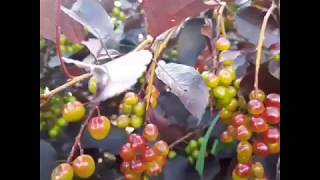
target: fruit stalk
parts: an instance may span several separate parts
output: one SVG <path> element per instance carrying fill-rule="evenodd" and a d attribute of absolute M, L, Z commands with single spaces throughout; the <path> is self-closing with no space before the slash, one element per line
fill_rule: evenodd
<path fill-rule="evenodd" d="M 169 147 L 170 149 L 177 145 L 178 144 L 182 142 L 193 135 L 199 131 L 200 131 L 204 128 L 198 128 L 200 129 L 195 129 L 195 130 L 188 133 L 182 137 L 178 139 L 169 145 Z"/>
<path fill-rule="evenodd" d="M 271 14 L 276 7 L 276 5 L 273 0 L 272 4 L 265 15 L 263 21 L 260 31 L 258 44 L 256 50 L 257 48 L 256 63 L 255 70 L 255 74 L 254 87 L 256 91 L 259 89 L 258 86 L 259 70 L 261 62 L 262 50 L 264 43 L 265 37 L 265 33 L 267 25 L 267 23 Z"/>

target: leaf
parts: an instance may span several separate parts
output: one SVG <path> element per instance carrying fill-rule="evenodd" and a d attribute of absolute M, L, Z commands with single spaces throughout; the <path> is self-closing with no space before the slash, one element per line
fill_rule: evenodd
<path fill-rule="evenodd" d="M 210 125 L 204 137 L 203 142 L 201 145 L 199 155 L 196 164 L 196 169 L 200 176 L 203 176 L 204 166 L 205 166 L 204 161 L 207 148 L 207 146 L 208 140 L 213 129 L 219 119 L 220 116 L 218 114 L 213 120 Z"/>
<path fill-rule="evenodd" d="M 169 87 L 172 93 L 179 97 L 180 101 L 184 104 L 185 108 L 195 117 L 198 119 L 199 124 L 203 115 L 208 104 L 209 93 L 207 87 L 203 81 L 200 74 L 192 67 L 184 65 L 174 63 L 170 63 L 166 64 L 162 61 L 160 61 L 156 69 L 156 73 L 157 77 Z"/>
<path fill-rule="evenodd" d="M 50 40 L 55 41 L 56 33 L 56 22 L 55 24 L 56 19 L 56 15 L 57 3 L 59 1 L 53 0 L 40 0 L 40 36 Z M 85 36 L 85 32 L 83 28 L 80 24 L 76 22 L 68 16 L 63 13 L 61 13 L 61 27 L 62 31 L 66 36 L 69 40 L 75 43 L 79 43 L 83 40 Z M 71 5 L 74 1 L 75 0 L 65 0 L 61 2 L 63 3 L 63 5 L 67 6 Z"/>
<path fill-rule="evenodd" d="M 236 17 L 235 21 L 235 25 L 238 32 L 238 33 L 246 38 L 252 43 L 256 45 L 257 45 L 259 37 L 260 31 L 260 30 L 265 13 L 253 7 L 248 7 L 239 11 Z M 280 42 L 280 32 L 276 22 L 275 21 L 272 16 L 269 19 L 267 29 L 266 29 L 264 45 L 267 47 L 275 43 Z"/>
<path fill-rule="evenodd" d="M 83 25 L 90 32 L 95 36 L 100 39 L 104 42 L 106 42 L 113 32 L 113 25 L 110 17 L 99 2 L 97 1 L 99 0 L 77 0 L 73 5 L 71 9 L 68 9 L 62 6 L 61 10 L 76 21 Z"/>
<path fill-rule="evenodd" d="M 225 51 L 221 52 L 220 57 L 220 59 L 219 59 L 221 62 L 231 60 L 235 60 L 239 55 L 240 57 L 241 53 L 242 52 L 238 51 L 228 50 L 230 51 Z"/>
<path fill-rule="evenodd" d="M 106 51 L 101 45 L 100 41 L 99 40 L 94 38 L 91 38 L 86 41 L 82 41 L 81 43 L 87 47 L 91 53 L 97 60 L 109 58 L 109 54 L 111 58 L 113 58 L 119 56 L 120 54 L 119 52 L 113 49 L 107 49 L 107 53 Z"/>
<path fill-rule="evenodd" d="M 86 69 L 88 71 L 90 71 L 97 80 L 97 94 L 92 99 L 93 102 L 98 102 L 106 100 L 125 91 L 135 84 L 138 78 L 143 74 L 146 69 L 147 64 L 149 64 L 152 58 L 152 53 L 147 50 L 142 50 L 137 52 L 132 52 L 125 55 L 112 61 L 106 63 L 102 65 L 98 65 L 90 64 L 79 61 L 74 60 L 67 58 L 63 58 L 66 63 L 72 63 L 78 66 L 78 67 Z"/>
<path fill-rule="evenodd" d="M 270 74 L 274 77 L 280 80 L 280 63 L 275 61 L 276 60 L 272 60 L 267 64 L 269 64 L 268 67 Z"/>
<path fill-rule="evenodd" d="M 216 5 L 205 5 L 202 1 L 198 0 L 186 0 L 180 1 L 164 0 L 158 1 L 160 0 L 144 0 L 143 3 L 143 7 L 145 14 L 147 22 L 148 28 L 149 33 L 154 37 L 158 36 L 158 35 L 172 27 L 177 25 L 188 17 L 193 17 L 199 15 L 203 11 L 210 8 L 212 8 Z"/>

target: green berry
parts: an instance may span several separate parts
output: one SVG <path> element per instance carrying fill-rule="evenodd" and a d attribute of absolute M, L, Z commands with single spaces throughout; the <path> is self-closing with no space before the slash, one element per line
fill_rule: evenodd
<path fill-rule="evenodd" d="M 188 156 L 188 159 L 189 163 L 193 165 L 195 161 L 193 157 L 192 156 Z"/>
<path fill-rule="evenodd" d="M 56 126 L 53 127 L 53 128 L 49 130 L 48 134 L 50 138 L 55 138 L 59 135 L 61 130 L 60 127 Z"/>
<path fill-rule="evenodd" d="M 122 115 L 118 116 L 117 120 L 117 124 L 118 128 L 125 128 L 129 125 L 131 120 L 130 119 L 127 115 Z"/>
<path fill-rule="evenodd" d="M 123 113 L 128 115 L 131 114 L 133 108 L 132 105 L 130 105 L 123 103 L 124 104 L 120 104 L 120 109 L 122 113 L 123 111 Z"/>
<path fill-rule="evenodd" d="M 233 98 L 230 103 L 226 106 L 226 109 L 229 111 L 236 111 L 239 106 L 238 101 L 236 98 Z"/>
<path fill-rule="evenodd" d="M 124 99 L 124 103 L 130 105 L 136 105 L 138 103 L 139 99 L 139 97 L 133 92 L 127 92 L 125 95 Z"/>
<path fill-rule="evenodd" d="M 231 86 L 228 86 L 230 87 L 227 87 L 227 94 L 232 98 L 236 96 L 237 95 L 237 91 L 235 87 Z"/>
<path fill-rule="evenodd" d="M 274 56 L 274 60 L 277 62 L 280 62 L 280 54 L 278 54 Z"/>
<path fill-rule="evenodd" d="M 230 103 L 232 99 L 230 96 L 225 96 L 225 98 L 221 99 L 217 99 L 217 101 L 219 105 L 219 106 L 224 107 L 230 104 Z"/>
<path fill-rule="evenodd" d="M 189 143 L 185 148 L 185 150 L 186 154 L 190 155 L 191 151 Z"/>
<path fill-rule="evenodd" d="M 142 117 L 134 115 L 132 115 L 131 118 L 131 122 L 130 123 L 131 127 L 136 128 L 134 129 L 138 128 L 141 128 L 143 125 L 144 121 Z"/>
<path fill-rule="evenodd" d="M 201 147 L 202 143 L 203 143 L 204 139 L 203 137 L 200 137 L 198 140 L 199 147 Z"/>
<path fill-rule="evenodd" d="M 233 84 L 236 89 L 239 89 L 240 87 L 241 79 L 239 78 L 235 80 Z"/>
<path fill-rule="evenodd" d="M 112 10 L 112 15 L 116 17 L 119 17 L 121 11 L 120 8 L 116 7 L 115 6 Z"/>
<path fill-rule="evenodd" d="M 225 60 L 227 61 L 223 61 L 223 64 L 226 66 L 230 66 L 234 64 L 234 61 L 232 60 Z"/>
<path fill-rule="evenodd" d="M 198 148 L 198 144 L 196 140 L 192 140 L 189 142 L 190 150 L 193 151 Z"/>
<path fill-rule="evenodd" d="M 96 79 L 93 75 L 89 80 L 88 85 L 88 89 L 90 93 L 95 94 L 96 94 L 97 88 L 97 84 Z"/>
<path fill-rule="evenodd" d="M 178 55 L 178 54 L 177 50 L 174 49 L 170 51 L 170 56 L 173 57 L 177 57 Z"/>
<path fill-rule="evenodd" d="M 217 86 L 217 87 L 213 89 L 213 94 L 216 98 L 221 99 L 225 98 L 227 94 L 227 89 L 223 86 Z"/>
<path fill-rule="evenodd" d="M 220 81 L 221 84 L 227 86 L 231 85 L 234 78 L 234 76 L 230 70 L 226 69 L 222 69 L 218 74 Z"/>
<path fill-rule="evenodd" d="M 126 20 L 126 14 L 122 11 L 121 11 L 118 17 L 120 18 L 118 19 L 122 21 Z"/>
<path fill-rule="evenodd" d="M 198 158 L 199 154 L 199 150 L 195 150 L 192 152 L 192 156 L 196 161 Z"/>
<path fill-rule="evenodd" d="M 204 71 L 201 73 L 202 78 L 206 84 L 207 83 L 209 82 L 209 71 Z"/>
<path fill-rule="evenodd" d="M 66 127 L 68 123 L 62 118 L 59 118 L 57 121 L 57 125 L 62 128 Z"/>
<path fill-rule="evenodd" d="M 177 154 L 176 153 L 175 151 L 171 150 L 170 150 L 168 154 L 168 158 L 171 159 L 175 159 Z"/>
<path fill-rule="evenodd" d="M 231 46 L 231 44 L 229 40 L 223 37 L 220 37 L 216 42 L 215 44 L 217 49 L 217 50 L 221 51 L 225 51 L 229 49 Z"/>
<path fill-rule="evenodd" d="M 208 77 L 208 87 L 212 88 L 216 88 L 219 84 L 220 81 L 218 75 L 217 77 L 214 73 L 210 73 Z"/>
<path fill-rule="evenodd" d="M 134 113 L 138 116 L 143 117 L 145 113 L 145 110 L 146 106 L 145 102 L 141 101 L 142 102 L 137 102 L 139 103 L 135 105 L 134 108 Z"/>

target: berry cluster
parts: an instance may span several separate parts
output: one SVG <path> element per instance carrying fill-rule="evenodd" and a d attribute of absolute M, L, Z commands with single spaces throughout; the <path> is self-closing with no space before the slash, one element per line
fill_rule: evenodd
<path fill-rule="evenodd" d="M 71 163 L 63 163 L 57 166 L 53 171 L 51 175 L 51 180 L 72 180 L 74 175 L 78 176 L 80 178 L 88 178 L 92 176 L 95 170 L 95 162 L 93 158 L 89 155 L 85 154 L 83 154 L 79 156 Z"/>
<path fill-rule="evenodd" d="M 74 96 L 66 95 L 68 96 L 56 96 L 52 97 L 49 103 L 40 112 L 40 132 L 47 131 L 50 138 L 57 138 L 61 133 L 63 129 L 64 128 L 68 125 L 68 121 L 62 116 L 63 107 L 65 103 L 66 104 L 72 103 L 76 100 Z"/>
<path fill-rule="evenodd" d="M 75 44 L 69 41 L 68 40 L 65 35 L 62 34 L 60 37 L 61 49 L 63 53 L 75 53 L 82 49 L 83 47 L 83 45 L 79 44 Z"/>
<path fill-rule="evenodd" d="M 203 141 L 203 137 L 198 138 L 200 139 L 194 140 L 194 139 L 190 141 L 189 142 L 187 146 L 185 147 L 185 151 L 188 157 L 188 160 L 190 164 L 194 165 L 196 162 L 199 156 L 200 148 Z M 208 156 L 208 154 L 205 155 Z"/>
<path fill-rule="evenodd" d="M 114 7 L 112 10 L 112 18 L 111 18 L 115 28 L 118 27 L 121 22 L 121 21 L 125 21 L 126 19 L 127 18 L 125 13 L 118 7 Z M 117 3 L 116 1 L 115 3 Z"/>
<path fill-rule="evenodd" d="M 126 180 L 140 180 L 143 173 L 144 173 L 150 177 L 157 176 L 162 173 L 164 166 L 166 165 L 167 157 L 169 150 L 168 144 L 162 140 L 156 141 L 159 134 L 157 127 L 153 124 L 147 124 L 144 129 L 143 136 L 134 133 L 129 135 L 127 143 L 123 145 L 120 151 L 120 156 L 123 161 L 120 166 L 120 169 L 124 176 Z M 155 142 L 153 146 L 149 145 L 148 142 Z"/>
<path fill-rule="evenodd" d="M 142 127 L 144 123 L 144 118 L 145 110 L 146 106 L 144 101 L 139 100 L 139 96 L 136 93 L 132 92 L 127 92 L 124 97 L 122 102 L 119 106 L 120 115 L 117 117 L 116 121 L 116 125 L 120 128 L 125 128 L 129 126 L 133 128 L 140 128 Z"/>

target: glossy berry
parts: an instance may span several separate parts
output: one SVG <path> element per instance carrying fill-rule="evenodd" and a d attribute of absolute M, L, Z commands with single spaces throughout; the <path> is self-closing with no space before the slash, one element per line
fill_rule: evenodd
<path fill-rule="evenodd" d="M 216 98 L 221 99 L 225 98 L 227 94 L 227 89 L 223 86 L 217 86 L 217 87 L 213 89 L 213 94 Z"/>
<path fill-rule="evenodd" d="M 135 159 L 131 161 L 130 162 L 130 168 L 131 172 L 135 173 L 136 174 L 141 173 L 145 170 L 145 166 L 143 162 L 140 158 L 136 158 L 138 159 Z"/>
<path fill-rule="evenodd" d="M 121 173 L 126 174 L 126 173 L 130 173 L 130 162 L 128 161 L 122 161 L 120 165 L 120 169 Z"/>
<path fill-rule="evenodd" d="M 72 180 L 74 175 L 74 173 L 73 169 L 71 165 L 67 163 L 63 163 L 61 164 L 54 169 L 51 175 L 51 180 Z"/>
<path fill-rule="evenodd" d="M 265 103 L 266 106 L 272 106 L 280 108 L 280 95 L 275 93 L 270 93 L 272 94 L 268 94 L 264 103 Z"/>
<path fill-rule="evenodd" d="M 96 116 L 98 117 L 93 117 L 90 121 L 87 127 L 88 127 L 88 131 L 91 136 L 92 137 L 97 140 L 101 140 L 106 138 L 109 134 L 111 129 L 111 125 L 110 121 L 107 117 L 103 116 Z"/>
<path fill-rule="evenodd" d="M 68 124 L 63 118 L 59 118 L 57 121 L 57 125 L 62 128 L 66 127 Z"/>
<path fill-rule="evenodd" d="M 240 113 L 236 114 L 234 117 L 233 115 L 232 121 L 232 125 L 235 127 L 237 127 L 241 125 L 245 125 L 245 126 L 249 125 L 249 119 L 247 115 L 246 117 L 246 115 L 242 113 Z"/>
<path fill-rule="evenodd" d="M 250 164 L 246 164 L 238 163 L 235 168 L 235 175 L 236 173 L 239 177 L 246 178 L 250 177 L 252 173 L 252 169 Z"/>
<path fill-rule="evenodd" d="M 266 107 L 266 108 L 263 114 L 262 115 L 266 121 L 270 124 L 275 125 L 280 123 L 280 109 L 276 107 Z"/>
<path fill-rule="evenodd" d="M 141 128 L 143 125 L 144 121 L 142 117 L 134 115 L 131 116 L 130 126 L 134 128 Z"/>
<path fill-rule="evenodd" d="M 231 47 L 231 44 L 229 40 L 224 37 L 220 37 L 216 42 L 215 45 L 217 49 L 217 50 L 221 51 L 225 51 L 230 49 L 229 48 Z"/>
<path fill-rule="evenodd" d="M 49 130 L 48 133 L 49 137 L 52 138 L 56 138 L 60 135 L 61 131 L 61 128 L 59 126 L 55 126 Z"/>
<path fill-rule="evenodd" d="M 199 156 L 199 152 L 200 154 L 199 150 L 195 149 L 197 150 L 195 150 L 192 152 L 192 156 L 194 160 L 197 160 Z"/>
<path fill-rule="evenodd" d="M 241 88 L 240 87 L 241 79 L 239 78 L 235 80 L 233 84 L 233 86 L 237 89 Z"/>
<path fill-rule="evenodd" d="M 234 114 L 234 112 L 230 111 L 225 108 L 223 108 L 220 112 L 220 117 L 223 123 L 228 125 L 232 123 L 232 118 Z"/>
<path fill-rule="evenodd" d="M 262 102 L 264 101 L 266 97 L 265 93 L 261 90 L 260 89 L 258 90 L 252 90 L 249 95 L 249 99 L 251 100 L 256 99 Z"/>
<path fill-rule="evenodd" d="M 232 99 L 227 93 L 225 97 L 221 99 L 217 99 L 217 106 L 219 106 L 219 109 L 223 107 L 227 107 L 231 102 L 233 98 Z"/>
<path fill-rule="evenodd" d="M 207 83 L 208 87 L 212 88 L 216 88 L 219 84 L 220 81 L 218 75 L 217 77 L 214 73 L 210 73 L 208 76 L 208 80 Z"/>
<path fill-rule="evenodd" d="M 147 139 L 149 141 L 155 141 L 157 138 L 159 134 L 158 127 L 157 129 L 156 125 L 149 123 L 151 124 L 147 124 L 144 129 L 143 133 L 143 137 Z"/>
<path fill-rule="evenodd" d="M 229 143 L 233 142 L 234 139 L 233 136 L 228 133 L 228 131 L 223 131 L 220 136 L 220 140 L 224 143 Z"/>
<path fill-rule="evenodd" d="M 232 180 L 247 180 L 250 178 L 246 177 L 243 178 L 241 177 L 235 173 L 235 170 L 233 170 L 232 173 Z"/>
<path fill-rule="evenodd" d="M 227 94 L 231 97 L 233 98 L 234 97 L 237 95 L 237 91 L 235 87 L 231 86 L 228 86 L 227 89 Z"/>
<path fill-rule="evenodd" d="M 267 146 L 268 144 L 269 153 L 272 154 L 278 154 L 280 151 L 280 143 L 278 142 L 274 143 L 268 143 Z"/>
<path fill-rule="evenodd" d="M 112 14 L 113 16 L 118 17 L 119 16 L 121 11 L 118 7 L 114 7 L 112 10 Z"/>
<path fill-rule="evenodd" d="M 265 157 L 269 155 L 269 149 L 267 145 L 263 142 L 258 140 L 256 140 L 253 144 L 254 153 L 262 157 Z"/>
<path fill-rule="evenodd" d="M 159 152 L 159 154 L 163 156 L 167 156 L 167 155 L 169 151 L 169 147 L 167 143 L 165 141 L 161 140 L 159 141 L 157 141 L 154 145 L 155 149 Z"/>
<path fill-rule="evenodd" d="M 264 142 L 269 143 L 273 143 L 280 142 L 280 132 L 278 128 L 272 128 L 268 129 L 264 134 L 263 132 L 263 138 Z"/>
<path fill-rule="evenodd" d="M 247 126 L 241 125 L 240 126 L 236 128 L 236 139 L 240 141 L 246 141 L 250 139 L 252 135 L 252 132 L 246 127 Z"/>
<path fill-rule="evenodd" d="M 142 117 L 144 116 L 145 112 L 146 106 L 144 102 L 137 102 L 139 103 L 134 106 L 134 111 L 135 115 Z"/>
<path fill-rule="evenodd" d="M 74 170 L 75 175 L 81 178 L 88 178 L 92 176 L 95 170 L 95 163 L 93 158 L 89 155 L 84 154 L 79 156 L 72 162 L 72 166 Z"/>
<path fill-rule="evenodd" d="M 253 149 L 252 145 L 248 142 L 246 141 L 242 141 L 238 144 L 237 149 L 237 158 L 239 163 L 249 163 L 252 157 Z"/>
<path fill-rule="evenodd" d="M 118 116 L 118 117 L 116 121 L 117 123 L 117 127 L 120 128 L 127 128 L 125 127 L 129 126 L 131 120 L 130 119 L 127 115 L 122 115 Z"/>
<path fill-rule="evenodd" d="M 133 105 L 133 106 L 137 104 L 139 100 L 138 95 L 133 92 L 127 92 L 124 97 L 124 103 L 128 105 Z"/>
<path fill-rule="evenodd" d="M 198 140 L 198 144 L 200 148 L 204 140 L 204 137 L 200 137 Z"/>
<path fill-rule="evenodd" d="M 147 147 L 145 151 L 144 152 L 143 156 L 143 160 L 149 162 L 155 160 L 156 156 L 157 158 L 158 153 L 155 149 L 154 147 Z"/>
<path fill-rule="evenodd" d="M 81 102 L 77 101 L 72 101 L 74 102 L 70 102 L 65 105 L 63 111 L 63 118 L 68 122 L 75 122 L 79 121 L 84 117 L 85 113 L 85 108 L 83 104 Z"/>
<path fill-rule="evenodd" d="M 167 157 L 166 156 L 158 155 L 155 160 L 161 167 L 164 167 L 166 165 L 167 161 Z"/>
<path fill-rule="evenodd" d="M 251 117 L 250 126 L 250 127 L 253 132 L 260 133 L 264 132 L 268 130 L 269 126 L 266 122 L 262 117 Z"/>
<path fill-rule="evenodd" d="M 220 83 L 225 86 L 227 86 L 231 85 L 234 78 L 234 76 L 230 70 L 227 69 L 223 69 L 219 71 L 218 76 L 220 80 Z"/>
<path fill-rule="evenodd" d="M 96 79 L 93 75 L 89 80 L 88 85 L 88 89 L 90 93 L 95 94 L 96 94 L 97 88 L 97 84 Z"/>
<path fill-rule="evenodd" d="M 249 101 L 247 107 L 248 110 L 250 114 L 255 115 L 259 115 L 263 113 L 265 109 L 265 108 L 262 102 L 256 99 L 253 99 Z"/>
<path fill-rule="evenodd" d="M 151 177 L 154 176 L 159 176 L 157 175 L 161 174 L 162 170 L 162 168 L 160 164 L 155 161 L 151 161 L 153 162 L 148 162 L 146 166 L 146 174 Z"/>
<path fill-rule="evenodd" d="M 190 151 L 195 151 L 193 150 L 198 149 L 199 145 L 198 147 L 198 142 L 197 141 L 193 139 L 193 140 L 190 141 L 188 146 L 190 147 Z"/>
<path fill-rule="evenodd" d="M 145 149 L 147 145 L 147 143 L 145 139 L 141 136 L 139 135 L 135 135 L 132 139 L 131 147 L 136 151 L 141 151 L 142 153 Z"/>
<path fill-rule="evenodd" d="M 177 155 L 175 151 L 171 150 L 170 150 L 168 154 L 168 158 L 171 159 L 175 159 Z"/>
<path fill-rule="evenodd" d="M 235 98 L 233 98 L 230 103 L 226 106 L 226 109 L 230 111 L 236 111 L 238 109 L 239 105 L 238 100 Z"/>
<path fill-rule="evenodd" d="M 133 107 L 130 105 L 123 103 L 124 104 L 120 104 L 119 108 L 121 112 L 127 115 L 131 114 Z"/>
<path fill-rule="evenodd" d="M 125 143 L 127 144 L 124 144 L 121 148 L 119 153 L 121 158 L 125 161 L 130 161 L 134 159 L 136 155 L 135 150 L 132 148 L 130 143 Z"/>
<path fill-rule="evenodd" d="M 256 163 L 252 164 L 252 171 L 255 178 L 263 178 L 264 176 L 264 169 L 263 165 L 259 162 L 254 162 Z"/>
<path fill-rule="evenodd" d="M 190 155 L 191 151 L 192 153 L 190 146 L 188 144 L 185 148 L 185 151 L 187 155 Z"/>

